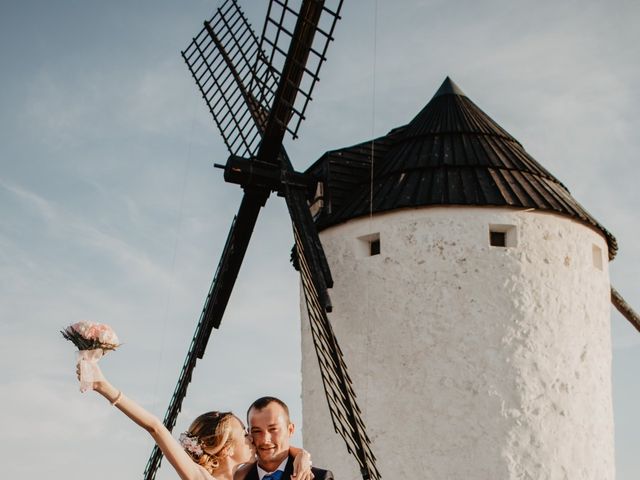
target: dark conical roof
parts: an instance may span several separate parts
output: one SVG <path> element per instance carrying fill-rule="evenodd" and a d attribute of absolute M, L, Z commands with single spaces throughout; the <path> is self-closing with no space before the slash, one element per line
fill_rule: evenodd
<path fill-rule="evenodd" d="M 607 238 L 610 259 L 616 254 L 617 246 L 615 238 L 590 215 L 570 194 L 567 188 L 525 151 L 521 144 L 474 104 L 448 76 L 431 100 L 408 125 L 393 130 L 388 135 L 355 146 L 328 152 L 308 170 L 323 178 L 325 185 L 325 207 L 317 219 L 318 228 L 323 228 L 364 215 L 406 207 L 445 205 L 501 206 L 538 209 L 568 215 L 599 229 Z M 374 152 L 373 191 L 371 196 L 370 157 Z"/>
<path fill-rule="evenodd" d="M 453 95 L 466 96 L 458 86 L 451 80 L 449 76 L 447 76 L 438 90 L 435 94 L 433 98 L 444 95 L 453 94 Z"/>

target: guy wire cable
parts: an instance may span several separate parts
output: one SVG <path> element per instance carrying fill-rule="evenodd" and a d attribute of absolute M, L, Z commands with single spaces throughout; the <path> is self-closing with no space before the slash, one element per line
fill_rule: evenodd
<path fill-rule="evenodd" d="M 191 107 L 191 119 L 187 142 L 187 150 L 184 162 L 178 214 L 178 222 L 175 234 L 170 271 L 170 279 L 175 280 L 175 266 L 178 248 L 183 225 L 185 195 L 187 182 L 190 170 L 193 139 L 194 135 L 196 101 L 194 100 Z M 170 283 L 164 304 L 162 331 L 159 356 L 158 360 L 152 398 L 152 411 L 156 411 L 159 402 L 158 393 L 160 375 L 163 370 L 163 362 L 166 345 L 166 337 L 168 325 L 169 309 L 170 309 L 174 284 Z"/>
<path fill-rule="evenodd" d="M 368 229 L 369 235 L 372 235 L 373 213 L 373 199 L 374 177 L 375 140 L 376 94 L 377 47 L 378 0 L 375 0 L 374 5 L 373 32 L 372 84 L 371 126 L 370 174 L 369 212 L 368 225 Z M 370 287 L 371 275 L 367 274 L 365 281 L 366 323 L 365 348 L 365 361 L 367 376 L 364 385 L 364 401 L 365 409 L 369 396 L 370 361 L 371 339 L 371 320 Z M 372 237 L 369 237 L 369 248 L 371 248 Z M 371 268 L 371 262 L 368 262 L 369 268 Z"/>

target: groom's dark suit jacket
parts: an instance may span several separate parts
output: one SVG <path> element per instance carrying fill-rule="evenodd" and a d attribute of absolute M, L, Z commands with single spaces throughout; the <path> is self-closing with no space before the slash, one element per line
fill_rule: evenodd
<path fill-rule="evenodd" d="M 333 480 L 334 478 L 332 472 L 327 470 L 312 467 L 312 472 L 314 475 L 314 480 Z M 290 480 L 293 472 L 293 457 L 289 456 L 289 458 L 282 476 L 280 480 Z M 258 465 L 254 464 L 249 471 L 245 479 L 246 480 L 258 480 L 257 466 Z"/>

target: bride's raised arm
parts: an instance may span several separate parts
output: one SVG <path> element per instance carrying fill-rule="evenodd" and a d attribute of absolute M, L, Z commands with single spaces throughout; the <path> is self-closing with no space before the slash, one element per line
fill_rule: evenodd
<path fill-rule="evenodd" d="M 93 389 L 121 411 L 134 422 L 148 432 L 153 438 L 165 456 L 182 480 L 203 480 L 212 478 L 205 469 L 194 462 L 159 419 L 134 401 L 126 396 L 106 380 L 93 382 Z M 79 366 L 77 372 L 79 377 Z"/>

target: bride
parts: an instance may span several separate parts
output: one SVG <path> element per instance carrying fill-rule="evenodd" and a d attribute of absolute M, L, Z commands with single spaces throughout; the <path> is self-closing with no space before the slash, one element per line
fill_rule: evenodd
<path fill-rule="evenodd" d="M 138 425 L 149 432 L 164 455 L 174 468 L 182 480 L 233 480 L 234 473 L 242 465 L 255 460 L 255 451 L 248 433 L 241 420 L 230 412 L 208 412 L 201 415 L 194 420 L 188 430 L 180 436 L 180 442 L 176 441 L 161 421 L 134 401 L 128 398 L 124 394 L 105 379 L 92 383 L 93 390 L 104 397 Z M 291 447 L 289 453 L 295 457 L 293 479 L 298 480 L 312 480 L 310 454 L 302 449 Z M 80 380 L 80 365 L 75 372 Z M 243 476 L 240 471 L 236 479 Z"/>

